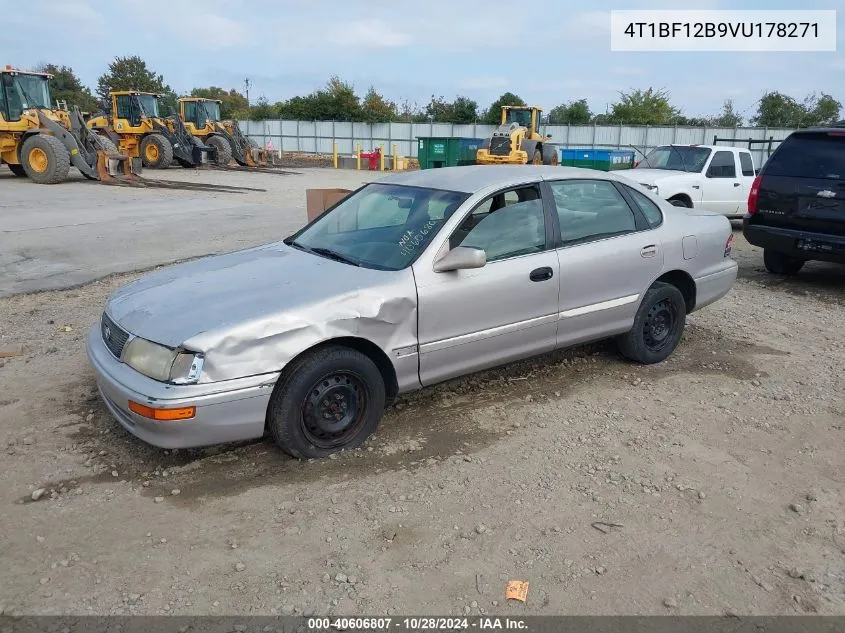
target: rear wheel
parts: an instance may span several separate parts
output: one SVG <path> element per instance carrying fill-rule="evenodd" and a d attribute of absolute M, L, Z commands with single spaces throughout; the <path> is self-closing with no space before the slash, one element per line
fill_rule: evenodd
<path fill-rule="evenodd" d="M 774 274 L 783 275 L 793 275 L 798 273 L 805 263 L 805 260 L 792 257 L 780 252 L 774 251 L 770 249 L 764 249 L 763 257 L 765 266 L 768 271 Z"/>
<path fill-rule="evenodd" d="M 536 149 L 533 155 L 532 164 L 537 165 L 542 165 L 543 163 L 543 157 L 542 152 L 540 149 Z"/>
<path fill-rule="evenodd" d="M 675 285 L 656 281 L 646 293 L 636 314 L 633 329 L 617 338 L 617 344 L 622 354 L 631 360 L 645 364 L 661 363 L 674 351 L 681 339 L 685 325 L 686 305 L 683 295 Z"/>
<path fill-rule="evenodd" d="M 679 207 L 690 208 L 693 206 L 688 203 L 685 199 L 677 197 L 669 199 L 669 202 L 674 206 Z"/>
<path fill-rule="evenodd" d="M 543 146 L 543 163 L 546 165 L 555 166 L 559 164 L 558 156 L 558 152 L 554 147 L 550 146 Z"/>
<path fill-rule="evenodd" d="M 26 172 L 23 165 L 17 164 L 8 164 L 9 169 L 11 170 L 12 174 L 18 177 L 26 177 Z"/>
<path fill-rule="evenodd" d="M 298 459 L 321 458 L 344 449 L 355 448 L 364 442 L 374 431 L 382 417 L 386 400 L 385 384 L 380 371 L 369 357 L 353 349 L 341 346 L 331 346 L 308 353 L 294 363 L 277 384 L 268 407 L 268 428 L 275 441 L 285 452 Z"/>
<path fill-rule="evenodd" d="M 21 151 L 21 161 L 25 174 L 34 182 L 38 184 L 55 184 L 66 180 L 70 169 L 70 156 L 68 151 L 58 138 L 44 134 L 36 134 L 29 137 L 24 141 Z"/>
<path fill-rule="evenodd" d="M 232 160 L 232 147 L 228 140 L 220 136 L 211 136 L 206 140 L 206 144 L 214 148 L 216 157 L 215 161 L 218 166 L 227 166 Z"/>
<path fill-rule="evenodd" d="M 163 135 L 157 133 L 153 133 L 144 137 L 140 145 L 140 150 L 143 166 L 147 168 L 158 169 L 164 169 L 169 167 L 173 161 L 173 149 L 170 143 Z"/>

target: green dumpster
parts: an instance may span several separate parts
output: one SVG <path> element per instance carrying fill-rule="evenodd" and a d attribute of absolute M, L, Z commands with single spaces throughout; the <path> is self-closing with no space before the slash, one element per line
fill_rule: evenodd
<path fill-rule="evenodd" d="M 483 139 L 479 138 L 457 137 L 418 137 L 418 158 L 421 169 L 425 169 L 476 164 L 476 153 L 483 143 Z"/>

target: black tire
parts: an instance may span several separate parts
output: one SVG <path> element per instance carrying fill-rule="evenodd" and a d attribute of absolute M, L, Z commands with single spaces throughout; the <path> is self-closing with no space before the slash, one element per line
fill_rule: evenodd
<path fill-rule="evenodd" d="M 766 269 L 771 273 L 781 275 L 794 275 L 798 273 L 805 264 L 805 260 L 792 257 L 780 252 L 774 251 L 770 249 L 764 249 L 763 258 Z"/>
<path fill-rule="evenodd" d="M 20 159 L 26 175 L 34 182 L 38 184 L 56 184 L 67 180 L 70 167 L 70 153 L 58 138 L 45 134 L 34 134 L 25 140 L 21 149 Z"/>
<path fill-rule="evenodd" d="M 543 155 L 543 164 L 552 166 L 556 166 L 559 164 L 558 153 L 555 147 L 549 146 L 544 145 L 542 149 Z"/>
<path fill-rule="evenodd" d="M 232 149 L 231 145 L 227 139 L 221 136 L 211 136 L 206 139 L 206 144 L 214 148 L 216 156 L 215 163 L 220 166 L 228 166 L 232 160 Z"/>
<path fill-rule="evenodd" d="M 662 362 L 675 350 L 683 334 L 686 314 L 686 305 L 683 295 L 675 285 L 656 281 L 645 294 L 635 317 L 633 329 L 615 339 L 620 351 L 628 359 L 645 364 L 652 364 Z"/>
<path fill-rule="evenodd" d="M 531 164 L 539 165 L 543 165 L 543 155 L 541 149 L 536 149 L 533 154 L 533 158 L 530 160 Z"/>
<path fill-rule="evenodd" d="M 344 449 L 351 449 L 361 445 L 375 430 L 383 416 L 386 400 L 386 392 L 382 375 L 373 361 L 367 356 L 356 350 L 341 346 L 332 346 L 319 349 L 304 355 L 285 371 L 275 388 L 268 407 L 267 423 L 269 431 L 277 445 L 288 454 L 298 459 L 321 458 Z M 326 410 L 329 405 L 341 407 L 333 413 L 344 417 L 331 423 Z M 316 411 L 324 411 L 320 420 L 315 415 Z"/>
<path fill-rule="evenodd" d="M 161 134 L 157 133 L 151 133 L 143 138 L 140 145 L 140 154 L 142 159 L 142 163 L 145 168 L 158 169 L 166 169 L 173 163 L 173 148 L 167 138 Z"/>
<path fill-rule="evenodd" d="M 110 153 L 118 153 L 117 145 L 108 137 L 102 134 L 96 134 L 92 136 L 92 143 L 95 147 L 97 149 Z"/>
<path fill-rule="evenodd" d="M 19 164 L 8 164 L 8 166 L 14 176 L 19 177 L 26 177 L 27 175 L 25 170 L 23 166 Z"/>
<path fill-rule="evenodd" d="M 688 203 L 685 199 L 681 198 L 672 198 L 668 200 L 673 206 L 687 208 L 692 208 L 692 205 Z"/>

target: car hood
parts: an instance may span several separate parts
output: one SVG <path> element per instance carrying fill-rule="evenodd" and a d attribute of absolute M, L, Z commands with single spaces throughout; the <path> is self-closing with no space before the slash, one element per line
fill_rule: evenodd
<path fill-rule="evenodd" d="M 384 314 L 395 284 L 409 273 L 360 268 L 306 253 L 279 242 L 166 267 L 144 276 L 120 289 L 109 298 L 106 311 L 120 326 L 132 334 L 171 347 L 184 345 L 190 349 L 204 352 L 215 345 L 234 336 L 243 340 L 256 339 L 312 325 L 315 320 L 353 319 L 378 314 L 389 320 L 391 314 Z M 322 304 L 316 316 L 310 310 L 316 304 Z"/>
<path fill-rule="evenodd" d="M 645 168 L 636 168 L 629 170 L 625 175 L 626 177 L 639 183 L 652 183 L 669 178 L 694 176 L 695 173 L 678 170 L 655 169 Z"/>

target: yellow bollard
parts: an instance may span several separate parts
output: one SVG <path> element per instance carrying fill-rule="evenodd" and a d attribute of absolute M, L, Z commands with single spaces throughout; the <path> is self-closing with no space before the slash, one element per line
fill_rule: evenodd
<path fill-rule="evenodd" d="M 333 141 L 333 166 L 336 170 L 338 167 L 338 145 L 336 141 Z"/>
<path fill-rule="evenodd" d="M 398 163 L 397 144 L 393 144 L 392 147 L 393 166 L 393 170 L 396 171 L 398 170 Z"/>
<path fill-rule="evenodd" d="M 360 143 L 357 143 L 356 146 L 357 169 L 358 170 L 362 169 L 361 168 L 361 147 Z"/>
<path fill-rule="evenodd" d="M 385 156 L 384 151 L 385 147 L 383 142 L 380 145 L 380 170 L 383 171 L 385 170 Z"/>

